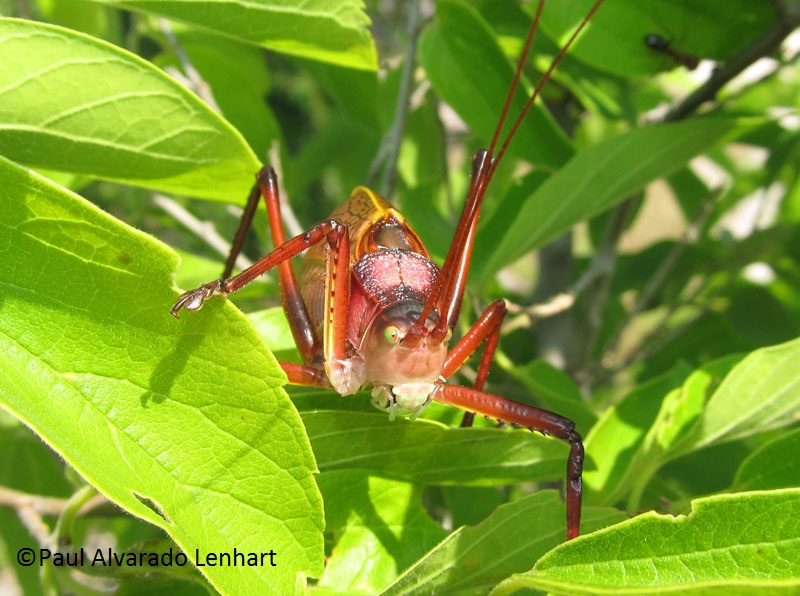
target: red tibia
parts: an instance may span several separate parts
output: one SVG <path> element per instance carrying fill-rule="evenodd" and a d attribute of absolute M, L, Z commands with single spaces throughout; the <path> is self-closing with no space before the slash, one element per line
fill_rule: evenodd
<path fill-rule="evenodd" d="M 257 181 L 250 193 L 228 256 L 221 280 L 228 280 L 232 274 L 236 260 L 240 253 L 249 230 L 260 198 L 263 197 L 266 206 L 274 247 L 278 247 L 285 243 L 285 236 L 280 209 L 277 176 L 273 168 L 265 165 L 256 176 Z M 317 337 L 301 295 L 295 272 L 290 260 L 288 257 L 278 264 L 282 301 L 296 345 L 305 362 L 311 362 L 316 354 L 321 352 L 321 343 Z"/>
<path fill-rule="evenodd" d="M 486 344 L 480 363 L 474 387 L 479 390 L 483 389 L 499 338 L 500 325 L 507 311 L 504 300 L 497 300 L 490 305 L 476 322 L 449 353 L 444 365 L 442 376 L 447 379 L 463 366 L 476 351 L 485 340 Z"/>
<path fill-rule="evenodd" d="M 493 359 L 494 353 L 499 342 L 500 326 L 507 311 L 504 301 L 499 300 L 492 303 L 458 343 L 449 353 L 444 365 L 442 376 L 447 379 L 464 365 L 469 358 L 474 354 L 483 342 L 485 343 L 476 378 L 473 387 L 479 390 L 483 390 Z M 461 422 L 461 427 L 471 427 L 474 421 L 474 412 L 466 411 Z"/>
<path fill-rule="evenodd" d="M 570 444 L 570 451 L 567 463 L 566 494 L 567 516 L 567 540 L 578 536 L 580 524 L 582 489 L 582 475 L 584 452 L 581 436 L 574 430 L 574 423 L 568 419 L 548 411 L 516 402 L 472 388 L 452 385 L 443 385 L 434 393 L 434 400 L 451 405 L 500 421 L 520 426 L 564 440 Z"/>
<path fill-rule="evenodd" d="M 574 423 L 566 418 L 551 412 L 509 400 L 477 389 L 455 385 L 444 385 L 441 391 L 436 394 L 435 399 L 443 403 L 447 403 L 488 417 L 498 421 L 527 428 L 560 438 L 566 439 L 570 433 L 574 431 Z"/>
<path fill-rule="evenodd" d="M 295 270 L 290 259 L 286 259 L 278 265 L 279 282 L 283 307 L 288 319 L 295 343 L 301 356 L 306 363 L 310 363 L 320 351 L 322 347 L 320 340 L 317 336 L 303 299 L 301 293 Z M 281 212 L 277 176 L 273 168 L 266 166 L 260 170 L 257 176 L 257 184 L 263 197 L 267 211 L 274 248 L 281 247 L 286 241 Z"/>
<path fill-rule="evenodd" d="M 311 246 L 321 241 L 340 225 L 336 221 L 328 220 L 317 224 L 306 232 L 295 237 L 286 242 L 233 278 L 226 280 L 222 280 L 222 287 L 227 294 L 234 293 L 276 266 L 299 254 Z"/>
<path fill-rule="evenodd" d="M 248 268 L 233 278 L 217 280 L 200 286 L 181 295 L 172 309 L 172 314 L 177 317 L 180 310 L 184 308 L 188 310 L 198 310 L 206 300 L 216 295 L 226 296 L 241 289 L 266 272 L 296 256 L 311 246 L 326 239 L 330 244 L 334 244 L 341 233 L 343 226 L 332 219 L 315 225 L 310 230 L 291 239 L 280 246 Z M 288 310 L 287 314 L 292 324 L 292 312 Z M 298 344 L 302 354 L 302 345 Z"/>

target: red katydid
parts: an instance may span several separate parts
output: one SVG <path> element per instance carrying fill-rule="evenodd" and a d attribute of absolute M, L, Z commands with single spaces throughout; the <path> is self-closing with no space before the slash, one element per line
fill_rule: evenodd
<path fill-rule="evenodd" d="M 291 384 L 329 388 L 345 396 L 366 387 L 372 388 L 372 404 L 391 415 L 418 416 L 433 399 L 466 410 L 463 426 L 470 426 L 475 413 L 561 439 L 570 444 L 566 477 L 567 540 L 579 535 L 582 489 L 583 443 L 571 419 L 483 391 L 507 309 L 502 299 L 492 303 L 451 350 L 449 344 L 461 309 L 479 213 L 488 185 L 512 138 L 546 81 L 603 0 L 598 0 L 552 63 L 498 150 L 499 136 L 542 13 L 544 0 L 540 1 L 489 149 L 479 151 L 473 156 L 470 187 L 451 246 L 441 269 L 433 263 L 419 238 L 396 209 L 369 188 L 359 187 L 328 219 L 287 241 L 281 219 L 276 174 L 272 168 L 264 166 L 250 195 L 222 277 L 181 295 L 171 312 L 177 317 L 180 310 L 198 310 L 212 295 L 227 296 L 277 266 L 283 305 L 298 349 L 305 364 L 280 363 Z M 266 203 L 275 249 L 242 273 L 229 277 L 261 196 Z M 473 388 L 445 383 L 484 344 Z M 290 260 L 305 251 L 299 280 Z"/>

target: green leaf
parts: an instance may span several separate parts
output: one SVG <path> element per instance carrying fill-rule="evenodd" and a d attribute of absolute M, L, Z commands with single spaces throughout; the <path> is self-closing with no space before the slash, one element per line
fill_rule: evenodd
<path fill-rule="evenodd" d="M 683 441 L 703 414 L 703 409 L 708 397 L 715 387 L 742 357 L 738 355 L 732 355 L 712 361 L 692 372 L 680 387 L 666 394 L 661 401 L 660 409 L 646 435 L 634 454 L 628 457 L 628 466 L 626 481 L 616 488 L 623 491 L 629 481 L 632 486 L 632 493 L 629 497 L 629 508 L 635 510 L 641 508 L 641 497 L 651 478 L 666 462 L 676 457 L 679 452 L 674 445 Z"/>
<path fill-rule="evenodd" d="M 564 505 L 555 491 L 543 491 L 501 506 L 483 522 L 473 527 L 461 527 L 420 560 L 387 589 L 384 594 L 429 594 L 441 592 L 464 594 L 485 594 L 500 580 L 528 568 L 536 560 L 564 540 Z M 608 509 L 587 509 L 582 520 L 582 530 L 586 533 L 626 519 L 624 514 Z"/>
<path fill-rule="evenodd" d="M 0 154 L 20 163 L 37 167 L 80 173 L 174 193 L 214 199 L 238 200 L 246 197 L 260 163 L 239 133 L 193 94 L 148 62 L 110 44 L 67 29 L 16 19 L 0 19 L 0 51 L 4 56 L 0 77 Z"/>
<path fill-rule="evenodd" d="M 741 363 L 733 369 L 710 399 L 689 445 L 681 444 L 684 449 L 701 447 L 716 443 L 731 441 L 790 424 L 796 420 L 796 414 L 800 409 L 800 338 L 778 345 L 756 350 L 743 359 Z"/>
<path fill-rule="evenodd" d="M 0 399 L 3 407 L 24 422 L 104 495 L 131 513 L 163 528 L 192 559 L 195 553 L 274 550 L 278 555 L 278 568 L 249 568 L 205 567 L 200 570 L 222 592 L 294 593 L 297 573 L 319 575 L 322 569 L 322 503 L 312 475 L 316 467 L 299 416 L 281 389 L 284 379 L 279 367 L 241 314 L 220 300 L 199 315 L 177 321 L 168 313 L 177 296 L 171 279 L 178 260 L 170 250 L 148 236 L 113 219 L 79 197 L 26 170 L 0 158 L 0 184 L 4 191 L 0 241 L 5 256 L 0 261 L 0 352 Z"/>
<path fill-rule="evenodd" d="M 319 586 L 346 592 L 362 591 L 374 594 L 384 588 L 404 570 L 445 537 L 447 533 L 429 517 L 422 505 L 420 487 L 409 483 L 370 476 L 361 471 L 350 470 L 322 473 L 318 480 L 325 502 L 326 531 L 334 534 L 334 546 Z"/>
<path fill-rule="evenodd" d="M 487 145 L 492 136 L 513 78 L 514 68 L 501 50 L 489 27 L 473 7 L 455 0 L 438 1 L 436 17 L 425 29 L 419 41 L 419 59 L 438 95 L 451 106 L 468 125 L 473 133 L 481 137 Z M 509 151 L 534 163 L 539 163 L 555 168 L 565 163 L 574 153 L 571 143 L 546 111 L 534 105 L 524 121 Z M 510 108 L 510 118 L 515 118 L 523 110 L 529 92 L 519 87 Z"/>
<path fill-rule="evenodd" d="M 640 385 L 632 391 L 617 405 L 607 410 L 586 438 L 585 445 L 587 456 L 591 464 L 584 473 L 584 482 L 587 502 L 594 504 L 613 504 L 623 496 L 637 478 L 637 470 L 630 465 L 642 448 L 647 433 L 657 418 L 664 396 L 681 384 L 691 371 L 687 365 L 678 363 L 671 371 Z"/>
<path fill-rule="evenodd" d="M 665 593 L 698 594 L 796 594 L 800 587 L 800 489 L 744 493 L 695 500 L 689 516 L 664 516 L 650 512 L 618 525 L 567 543 L 544 556 L 529 573 L 513 577 L 499 585 L 492 593 L 496 595 L 508 594 L 523 588 L 539 589 L 556 594 L 620 594 L 631 595 Z"/>
<path fill-rule="evenodd" d="M 297 352 L 297 350 L 286 315 L 282 307 L 274 307 L 272 308 L 248 313 L 247 316 L 250 322 L 259 333 L 271 352 L 275 353 L 278 352 Z"/>
<path fill-rule="evenodd" d="M 449 428 L 433 421 L 398 419 L 390 421 L 386 415 L 332 410 L 316 410 L 301 413 L 321 470 L 356 469 L 369 470 L 385 476 L 432 484 L 491 484 L 563 478 L 569 446 L 560 441 L 517 429 L 469 428 Z M 343 399 L 351 401 L 361 396 Z"/>
<path fill-rule="evenodd" d="M 57 456 L 17 420 L 9 417 L 12 423 L 0 425 L 0 486 L 39 495 L 68 497 L 74 489 L 63 475 L 63 467 Z M 6 418 L 6 413 L 0 410 L 0 415 Z"/>
<path fill-rule="evenodd" d="M 264 66 L 263 52 L 255 47 L 193 29 L 182 30 L 174 26 L 180 46 L 204 82 L 210 86 L 214 101 L 225 119 L 239 131 L 257 156 L 263 157 L 267 155 L 272 141 L 280 138 L 280 125 L 264 99 L 270 91 L 269 72 Z M 180 72 L 183 67 L 174 51 L 159 57 L 155 64 L 164 69 L 168 64 Z"/>
<path fill-rule="evenodd" d="M 800 428 L 781 435 L 765 444 L 754 452 L 743 462 L 738 471 L 732 488 L 737 491 L 774 489 L 796 486 L 800 483 Z"/>
<path fill-rule="evenodd" d="M 509 221 L 506 233 L 499 238 L 482 235 L 479 230 L 473 255 L 473 273 L 481 279 L 486 279 L 527 252 L 551 240 L 579 222 L 595 216 L 640 190 L 648 183 L 677 169 L 692 157 L 712 146 L 734 127 L 734 121 L 719 119 L 706 119 L 636 129 L 582 150 L 562 168 L 535 191 Z"/>
<path fill-rule="evenodd" d="M 288 0 L 182 0 L 98 0 L 114 6 L 176 19 L 272 50 L 296 56 L 363 70 L 377 70 L 377 57 L 373 41 L 368 29 L 370 21 L 364 12 L 362 0 L 309 0 L 299 3 Z"/>

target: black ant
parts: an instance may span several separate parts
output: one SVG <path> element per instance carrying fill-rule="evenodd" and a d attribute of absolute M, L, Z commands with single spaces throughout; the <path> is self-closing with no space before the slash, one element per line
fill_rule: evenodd
<path fill-rule="evenodd" d="M 675 62 L 684 66 L 690 70 L 697 68 L 700 60 L 695 56 L 685 54 L 671 47 L 670 42 L 658 34 L 651 33 L 644 36 L 644 43 L 653 50 L 670 56 Z"/>

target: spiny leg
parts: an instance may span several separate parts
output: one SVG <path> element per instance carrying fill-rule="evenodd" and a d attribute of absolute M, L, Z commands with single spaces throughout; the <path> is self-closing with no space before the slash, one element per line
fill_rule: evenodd
<path fill-rule="evenodd" d="M 199 310 L 206 300 L 216 295 L 225 296 L 239 290 L 258 277 L 273 268 L 279 266 L 318 242 L 325 240 L 333 247 L 333 252 L 339 254 L 336 250 L 342 237 L 347 238 L 346 227 L 332 220 L 317 224 L 305 233 L 295 237 L 284 243 L 237 276 L 213 281 L 202 285 L 181 295 L 172 309 L 172 313 L 177 319 L 180 309 Z M 290 383 L 303 386 L 326 387 L 331 386 L 324 372 L 314 367 L 283 362 L 279 362 L 287 376 Z M 345 242 L 345 250 L 350 250 Z M 345 274 L 349 279 L 349 270 Z M 246 225 L 239 228 L 246 230 Z M 230 260 L 235 262 L 235 256 Z"/>
<path fill-rule="evenodd" d="M 496 420 L 520 426 L 558 438 L 571 444 L 567 463 L 566 492 L 567 526 L 566 539 L 569 540 L 579 535 L 581 513 L 582 487 L 582 473 L 584 457 L 584 449 L 581 436 L 575 430 L 574 422 L 566 418 L 548 411 L 516 402 L 472 388 L 453 385 L 441 385 L 434 397 L 437 401 L 480 414 Z"/>

